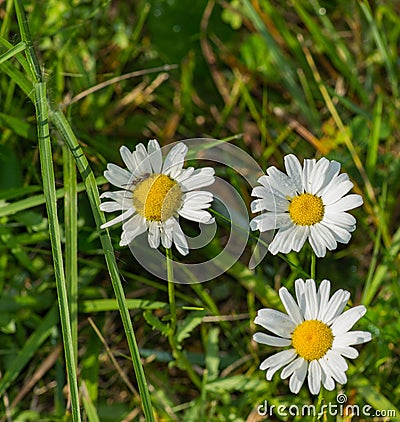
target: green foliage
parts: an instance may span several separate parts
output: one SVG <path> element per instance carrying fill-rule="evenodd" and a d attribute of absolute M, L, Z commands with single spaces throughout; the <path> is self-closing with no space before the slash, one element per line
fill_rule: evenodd
<path fill-rule="evenodd" d="M 117 149 L 156 137 L 162 145 L 197 136 L 227 139 L 258 161 L 263 170 L 273 164 L 281 168 L 283 154 L 294 153 L 301 158 L 325 156 L 339 161 L 353 180 L 355 192 L 363 195 L 365 205 L 354 212 L 358 223 L 351 242 L 317 261 L 317 279 L 329 278 L 336 289 L 350 289 L 353 304 L 364 303 L 369 310 L 356 329 L 372 331 L 373 341 L 359 348 L 360 354 L 348 370 L 348 384 L 342 387 L 352 404 L 368 404 L 377 409 L 400 409 L 399 328 L 400 289 L 399 280 L 400 230 L 398 226 L 400 183 L 398 49 L 400 33 L 399 10 L 395 2 L 338 1 L 280 2 L 265 0 L 198 1 L 160 0 L 125 2 L 69 0 L 23 1 L 31 38 L 15 8 L 21 2 L 6 0 L 0 7 L 0 279 L 0 421 L 69 420 L 66 365 L 77 379 L 83 421 L 143 420 L 143 382 L 134 382 L 140 370 L 139 354 L 135 354 L 135 334 L 156 420 L 175 421 L 255 421 L 258 407 L 266 399 L 276 406 L 313 402 L 305 388 L 295 397 L 277 374 L 269 383 L 257 366 L 274 351 L 251 342 L 255 313 L 262 307 L 280 308 L 276 290 L 283 284 L 291 290 L 296 277 L 308 277 L 307 251 L 280 257 L 267 256 L 254 270 L 246 267 L 256 240 L 252 236 L 242 258 L 222 276 L 203 284 L 175 285 L 177 324 L 172 337 L 177 350 L 171 350 L 171 323 L 166 282 L 145 271 L 126 248 L 119 248 L 119 228 L 110 231 L 110 236 L 97 228 L 105 219 L 98 209 L 100 190 L 109 188 L 102 174 L 108 162 L 121 163 Z M 181 260 L 200 263 L 224 248 L 230 224 L 217 211 L 218 232 L 212 242 Z M 70 341 L 64 340 L 57 306 L 63 296 L 57 290 L 65 277 L 71 323 Z M 216 166 L 217 174 L 236 188 L 248 206 L 251 189 L 233 169 Z M 77 372 L 67 365 L 60 344 L 71 346 L 69 356 L 77 356 Z M 35 105 L 42 114 L 48 107 L 50 118 L 39 127 L 40 145 L 38 141 Z M 325 398 L 335 401 L 339 388 Z M 99 328 L 94 332 L 88 318 Z"/>

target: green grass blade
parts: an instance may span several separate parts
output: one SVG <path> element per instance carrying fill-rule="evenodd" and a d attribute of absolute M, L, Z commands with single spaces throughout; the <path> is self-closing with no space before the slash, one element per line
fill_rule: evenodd
<path fill-rule="evenodd" d="M 65 275 L 67 282 L 68 295 L 71 323 L 72 339 L 74 350 L 75 362 L 77 362 L 78 350 L 78 258 L 77 244 L 78 242 L 77 215 L 77 204 L 76 171 L 74 159 L 68 148 L 64 146 L 63 153 L 64 190 L 65 188 L 64 203 L 65 243 Z"/>
<path fill-rule="evenodd" d="M 0 72 L 7 74 L 10 78 L 12 80 L 20 87 L 26 96 L 33 100 L 33 95 L 32 84 L 25 75 L 20 71 L 7 62 L 3 62 L 0 66 Z"/>
<path fill-rule="evenodd" d="M 118 311 L 118 302 L 114 299 L 98 299 L 96 300 L 86 300 L 81 302 L 81 306 L 82 312 L 87 313 L 99 312 L 114 311 Z M 158 301 L 151 300 L 137 299 L 126 299 L 128 309 L 136 310 L 157 309 L 163 309 L 167 307 L 167 303 Z"/>
<path fill-rule="evenodd" d="M 63 258 L 61 245 L 60 230 L 57 213 L 57 205 L 55 185 L 49 127 L 47 103 L 45 83 L 40 82 L 34 85 L 36 102 L 35 103 L 37 118 L 39 150 L 44 193 L 46 200 L 46 205 L 49 221 L 49 229 L 52 252 L 54 264 L 55 276 L 59 306 L 65 356 L 71 396 L 71 401 L 73 420 L 77 422 L 81 421 L 80 412 L 76 368 L 70 321 L 68 302 L 68 298 L 63 265 Z"/>
<path fill-rule="evenodd" d="M 114 290 L 127 339 L 132 358 L 140 393 L 143 403 L 143 408 L 147 421 L 154 421 L 154 419 L 150 397 L 144 372 L 141 362 L 139 350 L 137 344 L 124 293 L 122 286 L 111 240 L 107 230 L 100 231 L 100 237 L 108 269 Z M 51 116 L 52 121 L 68 146 L 74 157 L 76 165 L 83 179 L 85 185 L 95 222 L 98 227 L 105 222 L 105 218 L 99 207 L 100 201 L 95 177 L 85 156 L 68 122 L 63 114 L 59 111 L 55 111 Z"/>
<path fill-rule="evenodd" d="M 1 55 L 0 56 L 0 64 L 1 64 L 9 59 L 13 57 L 17 54 L 23 51 L 26 47 L 26 46 L 24 42 L 20 42 L 5 53 Z"/>
<path fill-rule="evenodd" d="M 15 9 L 16 13 L 22 41 L 26 45 L 27 51 L 26 56 L 31 73 L 32 79 L 38 82 L 42 81 L 43 77 L 37 57 L 34 48 L 30 32 L 27 18 L 25 14 L 21 0 L 15 0 Z"/>

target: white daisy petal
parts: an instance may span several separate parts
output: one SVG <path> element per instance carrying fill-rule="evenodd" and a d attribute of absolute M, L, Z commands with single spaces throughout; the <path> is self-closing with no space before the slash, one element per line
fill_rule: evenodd
<path fill-rule="evenodd" d="M 341 242 L 339 243 L 347 244 L 350 240 L 351 236 L 351 232 L 353 232 L 355 228 L 354 226 L 352 227 L 344 228 L 337 226 L 333 224 L 330 224 L 329 226 L 325 228 L 324 232 L 328 231 L 330 235 L 328 239 L 331 239 L 331 233 L 332 233 L 334 240 L 334 242 L 336 248 L 336 241 Z M 320 222 L 319 227 L 324 227 L 324 224 Z M 329 249 L 331 250 L 335 248 L 332 245 Z"/>
<path fill-rule="evenodd" d="M 175 227 L 174 223 L 173 218 L 171 218 L 164 223 L 162 227 L 160 235 L 161 235 L 161 242 L 163 246 L 163 247 L 168 249 L 172 247 L 173 237 L 173 230 Z"/>
<path fill-rule="evenodd" d="M 335 388 L 335 383 L 332 377 L 331 376 L 327 376 L 323 371 L 322 374 L 322 383 L 325 389 L 329 391 L 333 391 Z"/>
<path fill-rule="evenodd" d="M 290 391 L 295 394 L 298 394 L 303 384 L 307 374 L 308 365 L 307 361 L 303 360 L 302 361 L 301 366 L 295 370 L 291 377 L 290 376 L 289 387 Z"/>
<path fill-rule="evenodd" d="M 261 370 L 265 370 L 270 368 L 274 368 L 275 372 L 290 362 L 296 357 L 296 353 L 294 349 L 288 349 L 290 350 L 285 350 L 277 353 L 271 356 L 266 359 L 260 364 L 260 368 Z"/>
<path fill-rule="evenodd" d="M 113 191 L 115 192 L 107 191 L 105 192 L 100 195 L 100 199 L 111 199 L 125 206 L 127 206 L 132 203 L 132 191 L 123 190 L 121 191 Z"/>
<path fill-rule="evenodd" d="M 147 230 L 147 225 L 145 219 L 138 214 L 137 214 L 125 223 L 124 222 L 122 229 L 123 229 L 121 237 L 120 246 L 126 246 L 130 244 L 136 237 L 143 233 Z"/>
<path fill-rule="evenodd" d="M 283 305 L 284 305 L 286 311 L 291 318 L 295 324 L 299 324 L 304 321 L 303 320 L 303 316 L 298 305 L 295 301 L 292 296 L 285 287 L 282 287 L 279 291 L 279 295 Z"/>
<path fill-rule="evenodd" d="M 312 181 L 311 176 L 313 169 L 315 165 L 316 161 L 315 159 L 305 159 L 303 165 L 303 185 L 304 191 L 309 192 L 311 192 Z"/>
<path fill-rule="evenodd" d="M 208 211 L 202 210 L 188 210 L 184 208 L 182 208 L 182 209 L 178 211 L 179 215 L 189 220 L 199 222 L 205 224 L 210 224 L 214 222 L 214 218 Z"/>
<path fill-rule="evenodd" d="M 315 395 L 319 394 L 320 389 L 321 385 L 322 375 L 322 370 L 317 360 L 315 360 L 310 362 L 308 370 L 308 384 L 310 392 Z"/>
<path fill-rule="evenodd" d="M 338 335 L 343 334 L 349 331 L 357 321 L 365 315 L 366 309 L 364 305 L 359 305 L 348 310 L 336 318 L 331 327 L 332 331 L 335 336 Z"/>
<path fill-rule="evenodd" d="M 340 172 L 341 164 L 338 162 L 333 160 L 329 162 L 329 166 L 325 174 L 324 180 L 322 185 L 318 192 L 319 197 L 320 196 L 324 196 L 325 192 L 329 190 L 334 186 L 336 186 L 339 182 L 340 178 L 338 176 L 339 170 Z"/>
<path fill-rule="evenodd" d="M 346 371 L 348 369 L 348 365 L 345 359 L 338 353 L 335 350 L 331 349 L 325 354 L 324 358 L 330 366 L 332 368 L 336 370 Z"/>
<path fill-rule="evenodd" d="M 297 279 L 295 282 L 295 290 L 297 302 L 299 306 L 301 314 L 304 316 L 307 310 L 306 307 L 305 286 L 305 281 L 301 279 Z"/>
<path fill-rule="evenodd" d="M 114 164 L 108 163 L 107 169 L 104 173 L 104 177 L 113 185 L 121 188 L 126 188 L 132 182 L 133 178 L 132 174 L 128 171 Z"/>
<path fill-rule="evenodd" d="M 183 196 L 183 200 L 186 206 L 190 207 L 194 209 L 202 209 L 204 204 L 208 206 L 213 200 L 213 195 L 211 192 L 203 191 L 192 191 L 185 193 Z"/>
<path fill-rule="evenodd" d="M 314 280 L 308 279 L 305 285 L 305 302 L 306 300 L 304 319 L 307 320 L 313 320 L 317 318 L 319 307 L 318 309 L 318 304 L 316 288 Z"/>
<path fill-rule="evenodd" d="M 156 249 L 159 247 L 160 243 L 160 228 L 158 223 L 156 222 L 151 222 L 149 225 L 148 240 L 150 247 Z"/>
<path fill-rule="evenodd" d="M 284 157 L 284 161 L 286 170 L 288 175 L 291 179 L 296 188 L 298 194 L 303 192 L 302 175 L 302 169 L 299 161 L 295 155 L 291 154 Z"/>
<path fill-rule="evenodd" d="M 293 235 L 297 232 L 298 226 L 294 226 L 292 222 L 291 225 L 287 227 L 282 227 L 275 236 L 269 246 L 269 250 L 271 254 L 275 255 L 280 252 L 286 253 L 290 252 L 292 245 L 296 245 L 296 248 L 300 247 L 302 238 L 301 236 L 298 237 Z"/>
<path fill-rule="evenodd" d="M 256 189 L 257 187 L 254 188 L 252 192 L 252 196 L 259 196 L 269 202 L 273 210 L 274 210 L 277 202 L 282 201 L 282 203 L 287 205 L 289 201 L 288 200 L 292 195 L 286 195 L 280 188 L 278 182 L 274 181 L 272 176 L 263 175 L 256 181 L 263 186 L 260 186 L 261 190 Z M 291 189 L 290 191 L 293 195 L 296 192 Z"/>
<path fill-rule="evenodd" d="M 288 212 L 289 202 L 287 198 L 280 195 L 275 195 L 272 189 L 267 188 L 264 186 L 256 186 L 252 191 L 251 195 L 254 197 L 261 198 L 258 200 L 256 200 L 251 203 L 251 207 L 252 212 L 256 212 L 265 210 L 275 212 Z M 261 209 L 257 209 L 255 205 L 252 205 L 256 201 L 260 204 L 257 206 Z"/>
<path fill-rule="evenodd" d="M 133 208 L 131 208 L 122 213 L 115 218 L 105 223 L 100 226 L 100 229 L 103 229 L 111 226 L 121 222 L 128 219 L 128 218 L 132 216 L 135 211 L 135 209 Z"/>
<path fill-rule="evenodd" d="M 258 332 L 253 335 L 253 340 L 259 343 L 265 344 L 270 346 L 281 347 L 289 346 L 291 343 L 291 341 L 287 339 L 271 336 L 264 333 Z"/>
<path fill-rule="evenodd" d="M 183 192 L 186 192 L 190 190 L 195 190 L 204 187 L 208 186 L 214 183 L 215 178 L 214 176 L 215 172 L 213 168 L 206 167 L 194 171 L 191 176 L 180 182 L 180 186 Z"/>
<path fill-rule="evenodd" d="M 357 194 L 351 194 L 342 198 L 338 201 L 330 205 L 330 211 L 338 213 L 338 212 L 347 211 L 358 207 L 362 205 L 363 204 L 363 200 L 361 196 Z"/>
<path fill-rule="evenodd" d="M 325 389 L 329 390 L 327 391 L 333 391 L 335 387 L 335 383 L 333 378 L 331 374 L 331 371 L 329 367 L 323 358 L 317 361 L 320 365 L 322 372 L 322 383 Z"/>
<path fill-rule="evenodd" d="M 186 145 L 180 142 L 173 147 L 168 154 L 166 158 L 162 169 L 162 173 L 168 175 L 173 178 L 179 173 L 183 166 L 184 160 L 188 149 Z"/>
<path fill-rule="evenodd" d="M 328 302 L 326 309 L 322 311 L 321 316 L 321 320 L 328 325 L 332 323 L 337 316 L 340 315 L 349 300 L 350 294 L 348 291 L 338 290 L 331 298 Z"/>
<path fill-rule="evenodd" d="M 321 220 L 321 224 L 324 224 L 329 227 L 331 225 L 335 225 L 346 229 L 350 229 L 354 227 L 355 227 L 356 221 L 356 220 L 352 215 L 345 212 L 335 213 L 331 213 L 328 207 L 327 207 L 325 211 L 324 217 L 322 221 Z"/>
<path fill-rule="evenodd" d="M 308 237 L 309 237 L 310 229 L 308 226 L 295 226 L 295 229 L 293 229 L 292 248 L 293 251 L 298 252 L 300 251 Z"/>
<path fill-rule="evenodd" d="M 162 167 L 162 154 L 160 146 L 157 140 L 153 139 L 151 140 L 150 140 L 147 147 L 148 155 L 152 169 L 154 173 L 161 173 Z"/>
<path fill-rule="evenodd" d="M 268 184 L 275 190 L 282 193 L 282 197 L 292 197 L 296 195 L 296 186 L 289 176 L 288 176 L 276 168 L 272 167 L 267 170 L 267 174 L 271 177 L 268 180 Z"/>
<path fill-rule="evenodd" d="M 327 249 L 332 250 L 336 248 L 337 246 L 337 242 L 334 235 L 332 234 L 331 227 L 327 227 L 323 224 L 321 223 L 317 223 L 317 224 L 311 227 L 310 230 L 311 233 L 310 236 L 314 235 L 312 230 L 318 231 L 318 237 L 323 240 Z"/>
<path fill-rule="evenodd" d="M 140 215 L 139 214 L 135 214 L 133 217 L 123 223 L 122 228 L 125 231 L 129 231 L 134 230 L 137 225 L 142 223 L 143 221 L 146 225 L 146 220 Z"/>
<path fill-rule="evenodd" d="M 284 227 L 287 227 L 292 224 L 287 214 L 279 214 L 265 213 L 258 216 L 251 220 L 250 224 L 251 230 L 258 230 L 261 232 L 263 232 Z"/>
<path fill-rule="evenodd" d="M 319 228 L 320 224 L 315 226 L 310 226 L 310 232 L 309 241 L 312 248 L 316 256 L 321 258 L 325 256 L 327 246 L 324 237 L 323 237 L 321 232 L 322 232 Z"/>
<path fill-rule="evenodd" d="M 320 361 L 325 362 L 326 366 L 325 367 L 325 371 L 329 371 L 330 375 L 340 384 L 344 384 L 347 382 L 347 378 L 345 372 L 349 368 L 344 358 L 338 354 L 337 354 L 330 350 Z"/>
<path fill-rule="evenodd" d="M 173 218 L 172 217 L 174 227 L 172 232 L 173 240 L 174 243 L 178 251 L 183 255 L 187 255 L 189 252 L 188 244 L 185 236 L 178 222 Z"/>
<path fill-rule="evenodd" d="M 333 346 L 335 351 L 341 355 L 347 358 L 354 359 L 358 357 L 359 356 L 359 352 L 355 348 L 351 347 L 341 347 Z"/>
<path fill-rule="evenodd" d="M 291 338 L 291 334 L 296 326 L 295 324 L 289 316 L 281 312 L 277 311 L 273 309 L 262 309 L 258 311 L 257 316 L 254 321 L 254 323 L 260 325 L 266 329 L 277 335 L 281 337 L 287 338 Z"/>
<path fill-rule="evenodd" d="M 323 157 L 316 163 L 310 175 L 311 185 L 309 192 L 313 194 L 317 194 L 319 190 L 323 185 L 325 178 L 326 172 L 328 171 L 330 163 L 327 159 Z"/>
<path fill-rule="evenodd" d="M 174 178 L 176 182 L 180 183 L 179 184 L 190 177 L 194 172 L 196 170 L 192 167 L 188 167 L 190 168 L 182 169 L 181 172 Z"/>
<path fill-rule="evenodd" d="M 136 169 L 136 163 L 133 157 L 131 152 L 126 146 L 122 146 L 120 149 L 120 154 L 122 159 L 127 167 L 131 173 L 135 173 Z"/>
<path fill-rule="evenodd" d="M 124 208 L 120 203 L 116 202 L 105 202 L 100 204 L 100 210 L 104 212 L 111 212 L 123 210 Z"/>
<path fill-rule="evenodd" d="M 136 146 L 135 150 L 132 154 L 133 159 L 135 162 L 136 168 L 135 172 L 134 172 L 136 176 L 147 174 L 151 174 L 152 170 L 150 162 L 147 151 L 145 147 L 145 146 L 141 143 Z"/>
<path fill-rule="evenodd" d="M 336 202 L 349 192 L 353 187 L 353 183 L 348 179 L 341 182 L 336 181 L 336 183 L 331 183 L 328 189 L 326 189 L 322 195 L 323 201 L 325 206 L 328 206 Z M 343 174 L 342 176 L 348 176 Z"/>
<path fill-rule="evenodd" d="M 262 199 L 257 199 L 252 201 L 251 204 L 251 210 L 253 213 L 260 212 L 267 209 L 267 202 L 265 199 L 261 198 Z"/>
<path fill-rule="evenodd" d="M 333 347 L 337 346 L 340 347 L 348 347 L 346 346 L 361 344 L 370 341 L 372 338 L 371 333 L 362 331 L 350 331 L 352 332 L 347 332 L 340 335 L 335 338 L 333 343 Z"/>
<path fill-rule="evenodd" d="M 277 353 L 264 360 L 260 365 L 260 370 L 267 370 L 266 377 L 267 380 L 271 380 L 274 374 L 284 366 L 291 362 L 296 356 L 296 352 L 292 349 L 288 349 L 290 350 L 285 350 Z"/>
<path fill-rule="evenodd" d="M 318 290 L 318 295 L 319 309 L 317 317 L 318 320 L 324 321 L 324 317 L 329 300 L 330 288 L 330 284 L 329 280 L 325 279 L 321 281 L 321 283 Z"/>
<path fill-rule="evenodd" d="M 291 361 L 289 365 L 288 365 L 282 370 L 281 375 L 281 379 L 286 379 L 292 375 L 295 371 L 303 365 L 304 359 L 300 357 L 297 357 L 295 360 Z"/>

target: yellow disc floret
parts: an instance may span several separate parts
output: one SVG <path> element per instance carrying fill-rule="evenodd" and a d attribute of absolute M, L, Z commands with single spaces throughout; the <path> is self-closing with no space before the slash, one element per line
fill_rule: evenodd
<path fill-rule="evenodd" d="M 317 360 L 323 357 L 332 346 L 334 338 L 331 328 L 324 323 L 318 320 L 306 320 L 296 327 L 292 335 L 292 345 L 298 354 L 301 357 L 308 361 Z"/>
<path fill-rule="evenodd" d="M 290 199 L 290 204 L 288 209 L 290 217 L 296 225 L 306 226 L 310 226 L 320 222 L 323 218 L 324 214 L 324 205 L 321 198 L 315 195 L 308 193 L 304 193 Z"/>
<path fill-rule="evenodd" d="M 133 204 L 138 213 L 148 220 L 153 221 L 163 222 L 169 219 L 177 212 L 181 205 L 182 199 L 182 192 L 177 182 L 172 179 L 168 176 L 163 174 L 153 174 L 137 183 L 133 193 Z"/>

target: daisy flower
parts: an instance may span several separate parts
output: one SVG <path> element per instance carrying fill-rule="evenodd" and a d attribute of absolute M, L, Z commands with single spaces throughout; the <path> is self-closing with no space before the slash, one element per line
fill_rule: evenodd
<path fill-rule="evenodd" d="M 254 188 L 251 195 L 258 198 L 251 202 L 251 212 L 267 211 L 253 218 L 250 224 L 252 230 L 264 231 L 278 229 L 277 233 L 269 246 L 269 251 L 274 255 L 279 252 L 288 253 L 292 250 L 299 252 L 307 239 L 311 245 L 317 257 L 325 257 L 326 249 L 333 250 L 337 247 L 337 242 L 347 244 L 351 238 L 351 234 L 355 229 L 356 219 L 351 215 L 347 211 L 362 205 L 363 201 L 360 195 L 354 194 L 345 196 L 353 186 L 347 174 L 343 173 L 339 175 L 340 163 L 322 158 L 317 161 L 313 159 L 306 159 L 302 168 L 298 159 L 293 155 L 286 155 L 284 159 L 287 175 L 273 166 L 269 168 L 266 175 L 261 176 L 258 181 L 261 185 Z"/>
<path fill-rule="evenodd" d="M 323 280 L 317 292 L 314 280 L 310 279 L 305 281 L 298 279 L 295 283 L 297 303 L 284 286 L 279 291 L 279 295 L 286 310 L 287 314 L 271 309 L 260 309 L 254 322 L 277 336 L 273 336 L 260 332 L 255 333 L 253 339 L 257 342 L 271 346 L 286 347 L 290 348 L 273 355 L 264 360 L 260 366 L 260 370 L 267 370 L 266 375 L 267 380 L 271 380 L 273 375 L 282 368 L 281 376 L 282 380 L 290 377 L 289 386 L 292 393 L 297 395 L 307 375 L 309 391 L 313 394 L 319 394 L 321 383 L 328 390 L 334 390 L 336 382 L 343 384 L 347 383 L 346 371 L 349 367 L 344 357 L 354 359 L 359 355 L 358 351 L 351 346 L 363 343 L 371 340 L 371 333 L 362 331 L 349 331 L 353 326 L 366 312 L 366 308 L 362 305 L 350 309 L 342 313 L 350 297 L 349 291 L 337 290 L 329 300 L 330 284 L 329 280 Z"/>
<path fill-rule="evenodd" d="M 101 198 L 111 200 L 100 205 L 101 210 L 107 212 L 121 211 L 120 215 L 100 227 L 105 228 L 122 222 L 122 232 L 120 246 L 128 245 L 139 235 L 148 231 L 148 243 L 153 248 L 158 248 L 161 243 L 166 248 L 170 248 L 173 242 L 181 255 L 186 255 L 189 251 L 187 241 L 178 221 L 178 215 L 193 221 L 209 224 L 215 220 L 207 210 L 213 199 L 212 193 L 197 189 L 211 185 L 214 181 L 214 168 L 207 167 L 196 170 L 192 167 L 184 169 L 183 164 L 188 148 L 184 143 L 178 143 L 170 151 L 163 162 L 162 153 L 159 144 L 156 140 L 150 140 L 146 149 L 142 143 L 138 144 L 132 153 L 125 145 L 120 148 L 121 157 L 127 168 L 126 170 L 114 164 L 108 164 L 104 176 L 109 182 L 122 190 L 102 193 Z"/>

